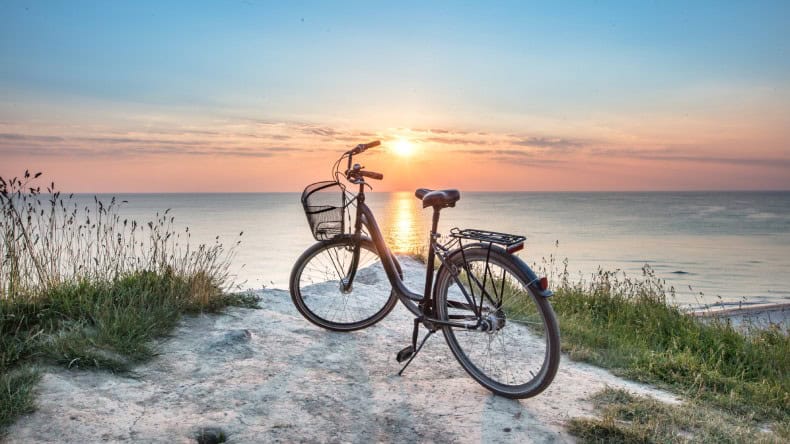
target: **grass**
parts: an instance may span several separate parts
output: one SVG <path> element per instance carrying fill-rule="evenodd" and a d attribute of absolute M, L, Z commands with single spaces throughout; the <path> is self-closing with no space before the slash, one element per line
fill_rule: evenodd
<path fill-rule="evenodd" d="M 703 323 L 667 302 L 667 294 L 661 281 L 655 277 L 650 269 L 646 268 L 641 279 L 630 279 L 619 273 L 600 272 L 589 284 L 566 284 L 558 288 L 552 302 L 560 321 L 564 349 L 572 359 L 589 362 L 612 370 L 617 374 L 636 380 L 661 385 L 691 398 L 707 402 L 731 413 L 757 420 L 788 420 L 790 409 L 790 337 L 779 328 L 757 329 L 744 334 L 723 321 Z"/>
<path fill-rule="evenodd" d="M 708 443 L 764 443 L 779 442 L 790 438 L 785 431 L 777 430 L 773 433 L 760 430 L 755 424 L 743 421 L 740 417 L 693 403 L 686 403 L 678 405 L 666 404 L 651 398 L 633 395 L 625 391 L 609 388 L 592 395 L 591 400 L 601 412 L 601 418 L 574 418 L 568 424 L 570 433 L 585 443 L 683 443 L 687 442 Z"/>
<path fill-rule="evenodd" d="M 779 326 L 738 330 L 724 320 L 704 322 L 684 312 L 672 303 L 674 295 L 648 266 L 643 267 L 643 275 L 633 279 L 620 272 L 599 271 L 590 281 L 569 282 L 566 264 L 564 272 L 554 274 L 558 284 L 551 302 L 560 321 L 563 349 L 572 359 L 591 363 L 606 368 L 623 377 L 660 386 L 683 396 L 688 401 L 682 406 L 671 406 L 608 389 L 593 399 L 602 409 L 602 419 L 575 419 L 570 422 L 571 431 L 585 442 L 779 442 L 790 438 L 790 338 Z M 758 424 L 771 424 L 773 435 L 758 430 Z"/>
<path fill-rule="evenodd" d="M 18 416 L 29 413 L 34 412 L 33 389 L 39 378 L 39 373 L 28 368 L 21 369 L 8 372 L 4 371 L 0 374 L 0 433 L 15 420 Z"/>
<path fill-rule="evenodd" d="M 37 368 L 42 365 L 57 365 L 71 369 L 75 368 L 127 372 L 133 365 L 157 355 L 152 339 L 169 333 L 183 313 L 213 312 L 230 305 L 254 307 L 258 301 L 252 294 L 230 293 L 232 280 L 228 269 L 236 244 L 226 251 L 221 244 L 190 246 L 188 229 L 181 233 L 173 231 L 173 219 L 167 210 L 145 225 L 122 219 L 118 213 L 119 202 L 113 199 L 107 205 L 94 197 L 94 206 L 79 207 L 76 198 L 63 196 L 51 185 L 44 193 L 33 185 L 40 175 L 26 172 L 21 179 L 0 180 L 0 250 L 3 255 L 0 264 L 0 435 L 17 417 L 34 410 L 34 389 L 39 377 Z"/>

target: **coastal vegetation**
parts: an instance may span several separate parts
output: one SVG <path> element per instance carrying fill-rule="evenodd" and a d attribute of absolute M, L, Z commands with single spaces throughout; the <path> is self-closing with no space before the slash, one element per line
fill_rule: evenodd
<path fill-rule="evenodd" d="M 609 369 L 615 374 L 634 380 L 653 384 L 680 394 L 697 408 L 710 412 L 710 416 L 725 415 L 736 420 L 743 426 L 738 433 L 746 433 L 759 424 L 774 423 L 776 432 L 786 439 L 790 421 L 790 336 L 779 325 L 766 328 L 737 329 L 724 318 L 703 322 L 685 312 L 673 303 L 674 292 L 645 265 L 642 276 L 632 278 L 619 271 L 600 271 L 589 280 L 570 281 L 566 265 L 562 271 L 554 274 L 556 288 L 552 303 L 560 321 L 563 351 L 572 359 L 591 363 Z M 583 425 L 608 428 L 626 423 L 615 421 L 607 409 L 603 419 L 576 423 L 576 431 Z M 638 433 L 646 441 L 667 441 L 656 434 L 649 439 Z M 611 393 L 603 393 L 600 398 L 613 405 Z M 627 435 L 635 430 L 632 421 L 625 430 Z M 653 425 L 668 425 L 674 422 L 657 420 Z M 615 396 L 621 402 L 643 402 Z M 674 417 L 691 417 L 683 413 L 674 412 Z M 707 440 L 716 441 L 715 435 L 705 435 Z M 699 426 L 698 431 L 713 430 Z"/>
<path fill-rule="evenodd" d="M 663 282 L 646 266 L 641 277 L 634 280 L 621 273 L 600 271 L 589 283 L 572 283 L 562 280 L 552 303 L 561 321 L 565 349 L 572 359 L 585 361 L 611 369 L 617 373 L 635 380 L 665 385 L 689 397 L 705 400 L 734 413 L 752 415 L 759 419 L 779 418 L 787 414 L 790 407 L 790 337 L 777 326 L 743 332 L 736 329 L 725 320 L 702 322 L 669 303 Z"/>
<path fill-rule="evenodd" d="M 608 369 L 618 376 L 655 385 L 681 395 L 688 402 L 682 407 L 665 406 L 659 409 L 660 402 L 605 391 L 593 400 L 603 409 L 603 419 L 573 420 L 571 431 L 584 440 L 591 442 L 665 442 L 684 441 L 691 436 L 697 441 L 719 442 L 721 431 L 733 432 L 732 441 L 769 439 L 759 429 L 760 425 L 770 424 L 769 428 L 784 439 L 790 439 L 790 335 L 780 326 L 736 328 L 725 319 L 713 318 L 705 322 L 685 312 L 674 303 L 674 291 L 647 266 L 643 267 L 642 276 L 632 277 L 621 271 L 600 270 L 588 279 L 571 279 L 566 261 L 561 265 L 551 256 L 533 267 L 549 277 L 555 294 L 550 300 L 560 322 L 562 349 L 573 360 L 586 362 Z M 620 420 L 616 413 L 638 406 L 657 415 L 648 422 Z M 711 418 L 727 418 L 740 424 L 738 429 L 707 426 Z M 426 257 L 423 249 L 410 255 L 424 262 Z M 677 422 L 680 417 L 687 418 L 687 423 Z M 697 410 L 699 414 L 689 415 L 688 410 Z M 526 304 L 522 309 L 528 311 L 532 305 Z M 677 434 L 685 429 L 686 438 Z"/>
<path fill-rule="evenodd" d="M 217 240 L 214 244 L 191 246 L 189 229 L 177 233 L 169 209 L 157 214 L 153 220 L 143 224 L 120 217 L 120 202 L 113 198 L 106 203 L 96 197 L 86 206 L 85 199 L 62 195 L 52 182 L 43 192 L 38 184 L 41 173 L 31 174 L 27 170 L 21 178 L 0 178 L 0 375 L 0 433 L 20 415 L 34 410 L 34 387 L 39 378 L 37 365 L 59 365 L 69 369 L 99 369 L 124 373 L 134 365 L 157 354 L 151 340 L 168 332 L 176 325 L 180 314 L 219 310 L 229 305 L 256 306 L 255 296 L 245 293 L 229 293 L 234 288 L 229 266 L 239 241 L 227 249 Z"/>
<path fill-rule="evenodd" d="M 778 430 L 774 433 L 760 428 L 759 424 L 749 421 L 743 421 L 741 417 L 698 403 L 669 404 L 647 397 L 634 395 L 624 390 L 608 388 L 593 395 L 590 399 L 600 412 L 601 418 L 597 419 L 585 418 L 574 418 L 569 421 L 569 431 L 583 442 L 594 443 L 682 443 L 686 442 L 705 443 L 764 443 L 779 442 L 787 438 L 786 431 Z"/>

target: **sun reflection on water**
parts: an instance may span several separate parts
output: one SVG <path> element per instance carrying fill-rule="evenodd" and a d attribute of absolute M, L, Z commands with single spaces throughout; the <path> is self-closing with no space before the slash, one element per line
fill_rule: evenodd
<path fill-rule="evenodd" d="M 391 194 L 386 211 L 386 224 L 384 228 L 386 239 L 392 251 L 398 253 L 415 252 L 427 239 L 427 226 L 420 214 L 419 201 L 409 192 L 398 192 Z"/>

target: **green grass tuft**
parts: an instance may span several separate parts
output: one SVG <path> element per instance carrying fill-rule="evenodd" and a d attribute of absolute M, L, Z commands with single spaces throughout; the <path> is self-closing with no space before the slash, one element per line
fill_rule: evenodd
<path fill-rule="evenodd" d="M 783 438 L 778 430 L 774 433 L 761 430 L 753 423 L 744 420 L 739 416 L 727 413 L 717 409 L 691 402 L 678 405 L 665 404 L 652 398 L 633 395 L 623 390 L 609 388 L 597 393 L 590 398 L 602 413 L 600 418 L 575 418 L 568 423 L 569 432 L 585 443 L 683 443 L 688 442 L 711 443 L 761 443 L 780 442 Z"/>
<path fill-rule="evenodd" d="M 33 392 L 35 386 L 39 379 L 39 375 L 36 371 L 29 368 L 20 369 L 8 372 L 4 371 L 0 374 L 0 438 L 2 435 L 2 431 L 14 421 L 19 416 L 34 411 Z"/>

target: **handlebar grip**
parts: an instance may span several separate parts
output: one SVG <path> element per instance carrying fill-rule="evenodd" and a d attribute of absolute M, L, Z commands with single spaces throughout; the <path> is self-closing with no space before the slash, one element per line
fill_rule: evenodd
<path fill-rule="evenodd" d="M 376 141 L 370 142 L 366 144 L 358 144 L 356 147 L 351 150 L 347 152 L 347 154 L 354 155 L 359 154 L 365 151 L 370 148 L 378 146 L 381 144 L 380 141 Z"/>
<path fill-rule="evenodd" d="M 382 173 L 375 172 L 363 170 L 358 173 L 362 176 L 377 180 L 382 180 L 384 176 L 383 175 Z"/>

